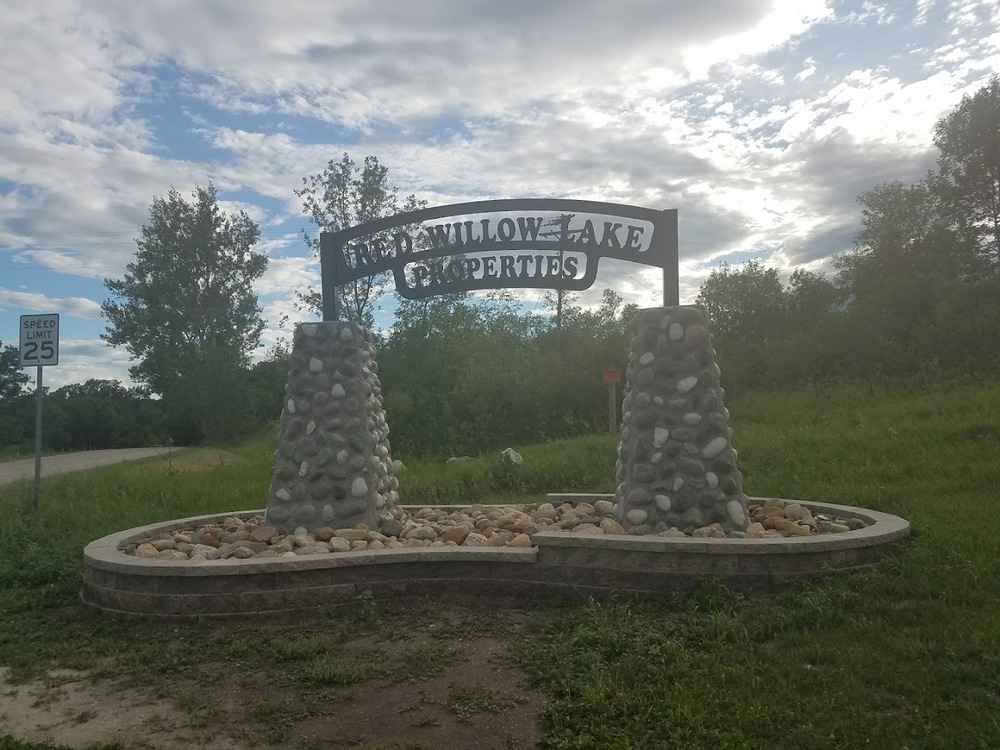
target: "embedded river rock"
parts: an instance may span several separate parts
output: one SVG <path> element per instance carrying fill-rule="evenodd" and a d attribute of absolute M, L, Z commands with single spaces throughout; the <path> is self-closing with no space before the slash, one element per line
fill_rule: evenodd
<path fill-rule="evenodd" d="M 299 324 L 295 330 L 291 361 L 266 512 L 266 523 L 281 530 L 299 534 L 327 527 L 343 528 L 361 524 L 372 530 L 393 530 L 398 524 L 398 480 L 394 477 L 386 422 L 371 332 L 356 323 L 341 321 Z"/>
<path fill-rule="evenodd" d="M 697 306 L 676 306 L 640 310 L 632 323 L 634 334 L 626 376 L 620 445 L 616 474 L 616 516 L 627 530 L 652 529 L 658 524 L 701 527 L 715 522 L 727 530 L 741 531 L 747 529 L 748 519 L 741 475 L 736 466 L 737 455 L 731 444 L 732 435 L 708 325 L 706 310 Z"/>

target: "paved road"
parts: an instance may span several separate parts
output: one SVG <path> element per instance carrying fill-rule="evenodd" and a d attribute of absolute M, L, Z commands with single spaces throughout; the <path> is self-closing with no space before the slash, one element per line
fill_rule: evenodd
<path fill-rule="evenodd" d="M 166 448 L 129 448 L 62 454 L 43 457 L 41 471 L 42 477 L 58 474 L 84 470 L 96 467 L 128 461 L 157 455 L 167 450 Z M 0 484 L 8 483 L 24 479 L 34 479 L 34 458 L 31 459 L 0 463 Z"/>

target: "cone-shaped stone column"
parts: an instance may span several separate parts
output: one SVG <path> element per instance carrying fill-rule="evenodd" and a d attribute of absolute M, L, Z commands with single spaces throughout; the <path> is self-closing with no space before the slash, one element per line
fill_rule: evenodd
<path fill-rule="evenodd" d="M 625 528 L 633 532 L 662 530 L 671 526 L 696 528 L 719 522 L 727 530 L 744 530 L 747 525 L 746 502 L 730 429 L 705 310 L 697 305 L 641 309 L 632 324 L 634 336 L 626 380 L 616 485 L 616 515 Z"/>
<path fill-rule="evenodd" d="M 371 333 L 356 323 L 334 321 L 300 324 L 294 334 L 292 355 L 266 514 L 267 522 L 291 532 L 301 528 L 310 531 L 326 526 L 341 528 L 361 523 L 376 530 L 401 515 L 397 505 L 398 480 L 394 477 L 388 434 Z"/>

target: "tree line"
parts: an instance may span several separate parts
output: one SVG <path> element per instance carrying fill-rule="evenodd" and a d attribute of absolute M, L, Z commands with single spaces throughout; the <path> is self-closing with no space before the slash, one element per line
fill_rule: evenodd
<path fill-rule="evenodd" d="M 392 331 L 379 336 L 379 368 L 395 449 L 407 455 L 426 454 L 447 455 L 473 453 L 498 445 L 540 440 L 607 429 L 607 386 L 600 381 L 602 368 L 625 366 L 628 344 L 627 327 L 636 310 L 612 290 L 605 290 L 602 305 L 589 311 L 564 296 L 559 326 L 549 311 L 559 302 L 554 294 L 545 299 L 539 312 L 526 312 L 505 292 L 483 299 L 464 294 L 400 302 Z M 185 397 L 180 385 L 157 396 L 146 386 L 125 387 L 119 381 L 93 380 L 56 389 L 45 396 L 44 442 L 50 450 L 80 450 L 162 444 L 191 445 L 207 440 L 225 440 L 274 420 L 279 415 L 288 367 L 288 350 L 277 346 L 263 361 L 222 374 L 219 382 L 190 383 L 191 403 L 177 403 Z M 28 376 L 17 367 L 17 348 L 0 345 L 0 446 L 21 445 L 28 452 L 34 432 L 34 397 L 26 391 Z M 218 400 L 218 407 L 190 408 L 213 397 Z"/>
<path fill-rule="evenodd" d="M 862 222 L 852 250 L 836 257 L 831 276 L 796 268 L 788 279 L 759 260 L 713 269 L 696 299 L 710 311 L 724 384 L 729 389 L 766 385 L 783 386 L 835 376 L 858 378 L 942 371 L 996 371 L 1000 362 L 1000 78 L 996 77 L 937 122 L 933 140 L 940 153 L 936 169 L 916 184 L 886 183 L 861 194 Z M 123 278 L 104 280 L 110 295 L 101 308 L 108 323 L 105 342 L 127 348 L 136 363 L 129 371 L 138 387 L 127 389 L 115 381 L 91 381 L 54 390 L 46 400 L 46 444 L 56 450 L 173 442 L 180 445 L 230 438 L 278 417 L 289 352 L 276 346 L 262 362 L 249 362 L 264 325 L 253 284 L 265 271 L 268 259 L 254 251 L 260 229 L 246 214 L 221 211 L 213 186 L 195 189 L 190 202 L 175 191 L 154 200 Z M 507 293 L 447 295 L 418 301 L 397 299 L 394 323 L 379 335 L 379 361 L 394 449 L 404 454 L 454 455 L 607 428 L 607 390 L 599 375 L 604 368 L 625 368 L 629 338 L 626 329 L 636 309 L 607 289 L 598 309 L 586 309 L 561 290 L 546 295 L 538 310 L 528 310 Z M 346 154 L 303 182 L 296 193 L 317 231 L 333 231 L 425 205 L 411 194 L 401 201 L 384 165 L 371 155 L 359 166 Z M 14 347 L 0 345 L 0 446 L 30 442 L 34 411 Z M 341 288 L 344 317 L 372 327 L 377 305 L 390 286 L 384 274 Z M 312 289 L 299 297 L 303 312 L 319 312 L 320 295 Z M 306 234 L 305 241 L 317 250 L 317 237 Z"/>
<path fill-rule="evenodd" d="M 757 261 L 738 268 L 724 266 L 713 271 L 701 289 L 698 301 L 710 310 L 726 379 L 736 384 L 780 384 L 835 375 L 864 377 L 934 372 L 995 372 L 1000 364 L 1000 78 L 996 77 L 937 122 L 933 140 L 939 152 L 936 169 L 914 185 L 891 180 L 861 194 L 862 222 L 851 251 L 835 257 L 832 277 L 796 270 L 784 285 L 777 271 Z"/>
<path fill-rule="evenodd" d="M 209 438 L 168 400 L 157 397 L 145 386 L 126 387 L 118 380 L 92 379 L 82 383 L 70 384 L 56 389 L 44 388 L 43 443 L 47 451 L 73 451 L 160 445 L 193 445 Z M 27 390 L 29 378 L 18 366 L 18 348 L 0 343 L 0 450 L 7 448 L 7 453 L 33 453 L 35 423 L 35 395 Z M 229 435 L 239 435 L 276 418 L 287 371 L 287 358 L 280 355 L 232 373 L 231 387 L 245 398 L 238 422 L 229 424 L 234 431 Z"/>

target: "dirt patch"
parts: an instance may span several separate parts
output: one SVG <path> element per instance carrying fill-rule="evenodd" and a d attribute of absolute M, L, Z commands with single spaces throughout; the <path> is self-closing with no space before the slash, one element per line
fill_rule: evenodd
<path fill-rule="evenodd" d="M 323 714 L 300 722 L 286 738 L 290 746 L 308 748 L 391 747 L 393 743 L 424 748 L 476 748 L 480 750 L 511 750 L 534 747 L 537 741 L 537 715 L 544 698 L 527 684 L 520 672 L 509 664 L 504 643 L 484 638 L 461 643 L 458 648 L 457 663 L 440 676 L 401 682 L 374 681 L 343 691 L 338 702 L 327 707 Z"/>
<path fill-rule="evenodd" d="M 93 680 L 87 672 L 56 671 L 45 681 L 11 686 L 7 680 L 8 670 L 0 667 L 0 735 L 7 734 L 24 741 L 45 742 L 83 748 L 96 744 L 121 742 L 126 748 L 173 748 L 179 743 L 200 747 L 212 746 L 224 750 L 244 750 L 248 745 L 235 741 L 224 733 L 208 736 L 185 712 L 168 702 L 157 699 L 147 692 L 129 685 L 123 680 Z"/>
<path fill-rule="evenodd" d="M 241 750 L 278 746 L 292 748 L 362 748 L 366 750 L 422 750 L 462 748 L 509 750 L 534 747 L 538 739 L 538 718 L 546 703 L 513 662 L 510 651 L 519 631 L 528 625 L 518 614 L 441 610 L 410 614 L 405 630 L 346 638 L 319 661 L 277 662 L 266 656 L 200 663 L 199 668 L 165 676 L 138 668 L 111 668 L 113 680 L 88 672 L 52 671 L 44 681 L 12 685 L 8 670 L 0 669 L 0 734 L 35 742 L 50 742 L 80 749 L 96 743 L 121 743 L 127 748 L 175 748 L 179 745 Z M 221 644 L 254 633 L 278 633 L 268 628 L 235 623 L 213 631 Z"/>

